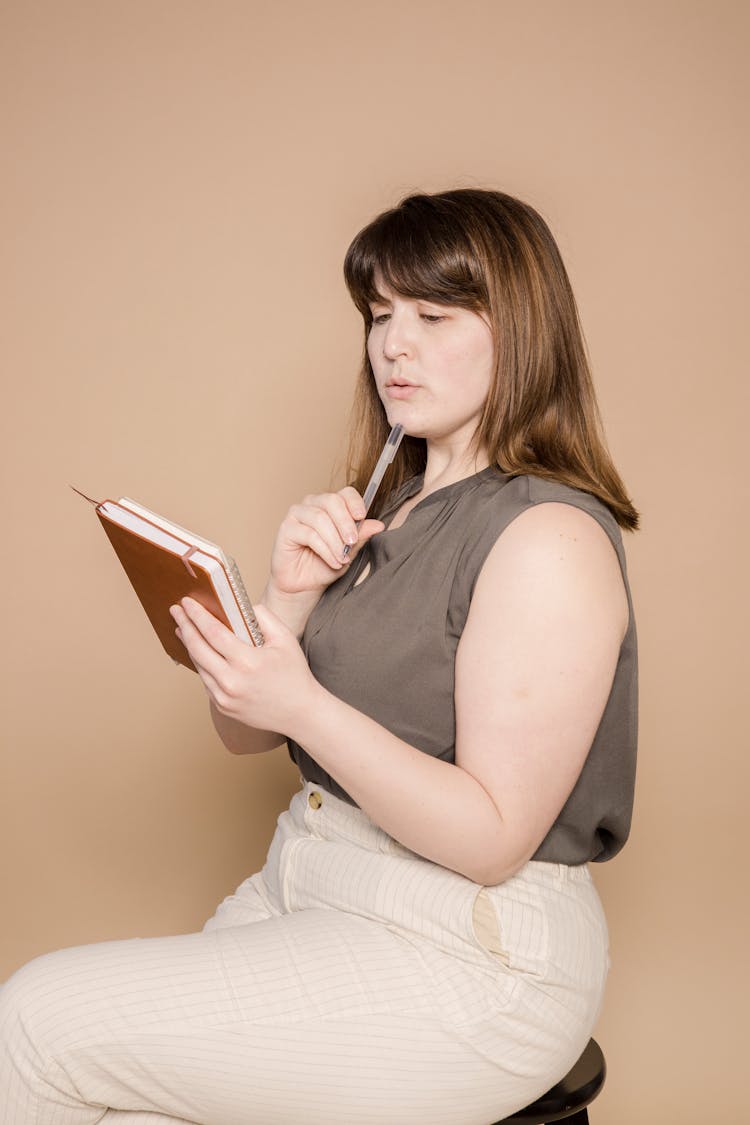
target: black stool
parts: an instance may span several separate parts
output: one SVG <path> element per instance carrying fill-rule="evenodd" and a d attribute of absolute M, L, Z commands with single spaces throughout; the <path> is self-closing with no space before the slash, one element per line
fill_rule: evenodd
<path fill-rule="evenodd" d="M 519 1112 L 496 1123 L 496 1125 L 542 1125 L 565 1120 L 572 1125 L 588 1125 L 587 1107 L 599 1093 L 604 1083 L 606 1072 L 604 1056 L 596 1041 L 591 1039 L 581 1056 L 564 1078 L 544 1095 Z"/>

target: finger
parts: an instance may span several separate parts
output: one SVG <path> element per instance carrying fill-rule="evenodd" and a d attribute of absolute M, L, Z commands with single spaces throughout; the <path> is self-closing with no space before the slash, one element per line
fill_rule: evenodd
<path fill-rule="evenodd" d="M 227 663 L 226 659 L 203 634 L 181 604 L 170 607 L 170 613 L 180 629 L 180 638 L 195 666 L 205 669 L 213 678 L 220 678 Z"/>
<path fill-rule="evenodd" d="M 358 540 L 362 542 L 369 539 L 385 530 L 385 523 L 378 519 L 366 519 L 359 525 L 358 532 Z"/>
<path fill-rule="evenodd" d="M 323 494 L 306 498 L 306 502 L 313 508 L 321 509 L 327 513 L 343 544 L 353 545 L 356 541 L 357 533 L 357 524 L 366 514 L 363 502 L 357 491 L 350 486 L 340 492 Z"/>
<path fill-rule="evenodd" d="M 218 683 L 210 673 L 192 657 L 189 657 L 194 668 L 202 682 L 205 689 L 210 698 L 216 703 L 218 695 L 221 689 Z M 175 630 L 177 636 L 181 639 L 179 628 Z"/>
<path fill-rule="evenodd" d="M 188 617 L 191 623 L 210 646 L 226 660 L 230 660 L 243 652 L 247 646 L 238 638 L 231 628 L 221 621 L 195 599 L 188 596 L 181 600 L 181 607 Z"/>
<path fill-rule="evenodd" d="M 217 654 L 201 637 L 199 632 L 190 623 L 185 613 L 181 613 L 178 605 L 176 616 L 181 616 L 183 624 L 175 630 L 177 637 L 185 643 L 183 630 L 188 633 L 192 632 L 193 636 L 186 648 L 195 669 L 212 703 L 221 714 L 232 715 L 238 680 L 235 671 L 230 664 Z M 202 658 L 207 661 L 210 667 L 206 667 L 197 653 L 202 653 Z"/>
<path fill-rule="evenodd" d="M 228 713 L 237 683 L 237 664 L 233 664 L 213 649 L 194 624 L 181 605 L 171 607 L 170 612 L 175 620 L 180 622 L 177 634 L 185 646 L 189 656 L 209 695 L 220 711 Z M 246 656 L 249 647 L 230 634 L 234 647 L 239 646 L 234 655 Z M 190 603 L 191 612 L 196 612 L 196 608 L 209 617 L 213 616 L 190 599 L 182 599 Z M 240 668 L 241 675 L 245 668 Z"/>
<path fill-rule="evenodd" d="M 345 558 L 347 563 L 351 563 L 367 542 L 376 534 L 380 533 L 385 529 L 385 525 L 381 520 L 365 520 L 359 525 L 357 542 L 354 546 L 345 548 L 346 554 Z"/>
<path fill-rule="evenodd" d="M 342 566 L 343 541 L 328 517 L 322 512 L 313 512 L 308 509 L 294 514 L 294 523 L 289 533 L 291 539 L 296 546 L 307 547 L 327 565 L 335 570 L 340 570 Z"/>
<path fill-rule="evenodd" d="M 359 492 L 352 486 L 347 486 L 340 490 L 338 494 L 345 502 L 353 519 L 358 522 L 364 518 L 366 511 L 363 499 Z"/>
<path fill-rule="evenodd" d="M 257 603 L 254 608 L 266 642 L 272 643 L 282 641 L 287 638 L 292 640 L 296 646 L 298 642 L 294 634 L 282 620 L 266 606 L 261 603 Z"/>
<path fill-rule="evenodd" d="M 291 513 L 298 523 L 315 528 L 336 554 L 339 550 L 339 543 L 342 546 L 356 534 L 356 526 L 341 498 L 327 495 L 324 496 L 306 497 L 304 501 L 292 509 Z"/>
<path fill-rule="evenodd" d="M 209 697 L 217 708 L 221 711 L 224 697 L 222 687 L 206 668 L 198 661 L 197 657 L 188 653 L 192 664 L 200 679 Z M 181 630 L 179 627 L 175 629 L 176 636 L 184 643 Z"/>

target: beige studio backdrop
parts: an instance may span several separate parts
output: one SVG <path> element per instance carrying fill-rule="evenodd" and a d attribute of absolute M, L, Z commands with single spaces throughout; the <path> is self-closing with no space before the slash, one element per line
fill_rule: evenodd
<path fill-rule="evenodd" d="M 591 1117 L 599 1125 L 742 1120 L 747 993 L 745 831 L 748 773 L 745 703 L 747 495 L 740 455 L 746 440 L 746 272 L 748 7 L 743 3 L 464 0 L 452 5 L 405 0 L 271 4 L 188 0 L 5 0 L 0 7 L 2 178 L 3 737 L 0 759 L 0 979 L 33 955 L 64 945 L 196 929 L 224 895 L 261 862 L 275 819 L 298 782 L 281 749 L 265 760 L 232 758 L 213 735 L 200 682 L 164 657 L 93 514 L 67 483 L 101 498 L 127 494 L 225 545 L 237 557 L 253 595 L 262 589 L 272 537 L 288 504 L 308 491 L 341 485 L 346 418 L 361 345 L 359 324 L 340 279 L 344 250 L 358 227 L 412 189 L 494 185 L 537 206 L 557 236 L 576 291 L 613 453 L 643 515 L 643 531 L 628 541 L 642 650 L 642 740 L 632 841 L 618 860 L 595 872 L 611 925 L 613 970 L 598 1035 L 609 1061 L 609 1079 Z"/>

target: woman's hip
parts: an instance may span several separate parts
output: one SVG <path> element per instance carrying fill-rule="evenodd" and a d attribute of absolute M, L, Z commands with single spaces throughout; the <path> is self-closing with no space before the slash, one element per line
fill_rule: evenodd
<path fill-rule="evenodd" d="M 414 854 L 382 831 L 360 810 L 307 783 L 280 818 L 262 877 L 273 907 L 282 913 L 321 908 L 353 913 L 399 931 L 407 938 L 494 975 L 500 970 L 532 983 L 536 987 L 588 992 L 601 990 L 608 966 L 606 922 L 588 868 L 530 861 L 515 875 L 498 886 L 482 887 L 465 877 Z"/>

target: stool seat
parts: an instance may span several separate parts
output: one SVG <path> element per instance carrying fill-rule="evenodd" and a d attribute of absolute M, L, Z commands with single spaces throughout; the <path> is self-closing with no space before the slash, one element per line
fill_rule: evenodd
<path fill-rule="evenodd" d="M 551 1123 L 566 1120 L 573 1125 L 585 1125 L 588 1121 L 587 1107 L 600 1092 L 606 1076 L 606 1067 L 603 1053 L 595 1040 L 591 1039 L 583 1053 L 565 1077 L 545 1094 L 530 1105 L 494 1125 L 547 1125 Z"/>

